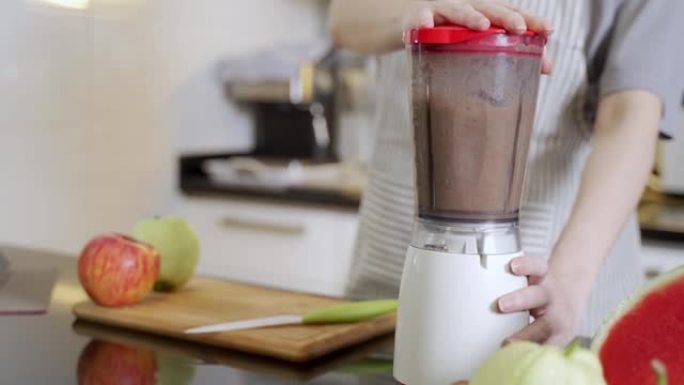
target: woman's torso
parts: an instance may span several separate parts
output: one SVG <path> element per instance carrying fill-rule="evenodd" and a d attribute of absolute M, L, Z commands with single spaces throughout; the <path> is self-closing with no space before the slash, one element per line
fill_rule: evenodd
<path fill-rule="evenodd" d="M 587 73 L 588 64 L 586 43 L 590 28 L 589 0 L 519 0 L 511 3 L 548 18 L 557 28 L 547 50 L 555 63 L 553 75 L 544 77 L 540 87 L 536 120 L 530 150 L 520 215 L 520 227 L 524 250 L 528 255 L 549 256 L 570 213 L 579 186 L 582 168 L 590 152 L 591 120 L 585 115 L 587 100 L 590 94 Z M 374 155 L 371 162 L 370 181 L 361 209 L 361 222 L 349 287 L 349 294 L 356 297 L 378 297 L 395 296 L 398 290 L 406 248 L 410 241 L 414 211 L 414 185 L 413 142 L 408 94 L 410 76 L 405 54 L 401 52 L 381 57 L 378 78 L 380 97 L 376 119 L 378 130 Z M 606 313 L 641 282 L 638 257 L 639 239 L 633 218 L 617 243 L 597 284 L 581 333 L 590 336 Z"/>

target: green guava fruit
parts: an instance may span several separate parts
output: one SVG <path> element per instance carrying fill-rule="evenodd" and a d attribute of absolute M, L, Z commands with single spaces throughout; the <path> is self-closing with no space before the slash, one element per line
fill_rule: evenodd
<path fill-rule="evenodd" d="M 599 359 L 592 351 L 581 348 L 577 342 L 565 350 L 554 346 L 543 346 L 528 342 L 513 342 L 500 350 L 484 363 L 474 376 L 469 385 L 499 385 L 503 384 L 516 385 L 606 385 Z"/>
<path fill-rule="evenodd" d="M 179 289 L 188 282 L 193 276 L 199 260 L 200 252 L 200 242 L 193 228 L 185 219 L 178 217 L 162 217 L 140 221 L 133 229 L 133 237 L 155 247 L 160 254 L 161 269 L 155 285 L 155 291 L 169 291 Z"/>

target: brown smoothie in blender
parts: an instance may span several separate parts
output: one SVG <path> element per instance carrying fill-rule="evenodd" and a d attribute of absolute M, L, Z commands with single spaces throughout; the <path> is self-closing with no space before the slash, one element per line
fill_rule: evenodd
<path fill-rule="evenodd" d="M 455 54 L 424 48 L 420 55 L 414 55 L 414 92 L 412 96 L 414 125 L 418 211 L 421 217 L 438 219 L 487 221 L 508 220 L 517 217 L 530 136 L 534 120 L 539 74 L 539 56 L 527 53 L 499 55 L 474 51 Z"/>

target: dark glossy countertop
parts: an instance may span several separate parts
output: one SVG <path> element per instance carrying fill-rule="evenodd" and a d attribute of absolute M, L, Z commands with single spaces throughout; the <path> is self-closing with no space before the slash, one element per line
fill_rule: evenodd
<path fill-rule="evenodd" d="M 639 218 L 642 236 L 646 239 L 679 242 L 684 241 L 684 197 L 663 194 L 647 190 L 639 206 Z"/>
<path fill-rule="evenodd" d="M 53 292 L 51 307 L 46 315 L 35 316 L 0 316 L 0 382 L 10 384 L 156 384 L 160 385 L 213 384 L 328 384 L 332 385 L 359 384 L 394 384 L 391 374 L 391 337 L 381 339 L 344 351 L 307 365 L 295 365 L 245 354 L 167 339 L 145 334 L 76 321 L 71 312 L 72 305 L 87 298 L 76 278 L 75 259 L 53 253 L 0 247 L 0 251 L 8 258 L 15 269 L 38 266 L 51 266 L 59 269 L 59 280 Z"/>
<path fill-rule="evenodd" d="M 234 157 L 252 157 L 256 156 L 250 153 L 244 154 L 237 154 L 222 153 L 210 155 L 184 155 L 179 158 L 179 173 L 178 177 L 180 190 L 189 196 L 238 197 L 246 197 L 291 203 L 310 204 L 353 210 L 358 209 L 361 199 L 362 191 L 350 186 L 329 186 L 325 188 L 318 186 L 264 187 L 256 188 L 223 183 L 213 180 L 204 169 L 205 162 L 216 160 L 225 160 Z"/>

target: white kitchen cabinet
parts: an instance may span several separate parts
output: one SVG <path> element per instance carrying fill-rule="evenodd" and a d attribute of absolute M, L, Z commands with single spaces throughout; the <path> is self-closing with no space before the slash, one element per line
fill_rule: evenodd
<path fill-rule="evenodd" d="M 644 239 L 643 242 L 642 255 L 644 268 L 648 276 L 659 275 L 675 268 L 684 265 L 684 242 Z"/>
<path fill-rule="evenodd" d="M 209 275 L 258 284 L 335 296 L 342 295 L 351 262 L 358 220 L 356 211 L 317 206 L 284 204 L 260 200 L 191 197 L 184 199 L 179 212 L 196 227 L 202 243 L 202 255 L 199 270 L 201 274 Z"/>

